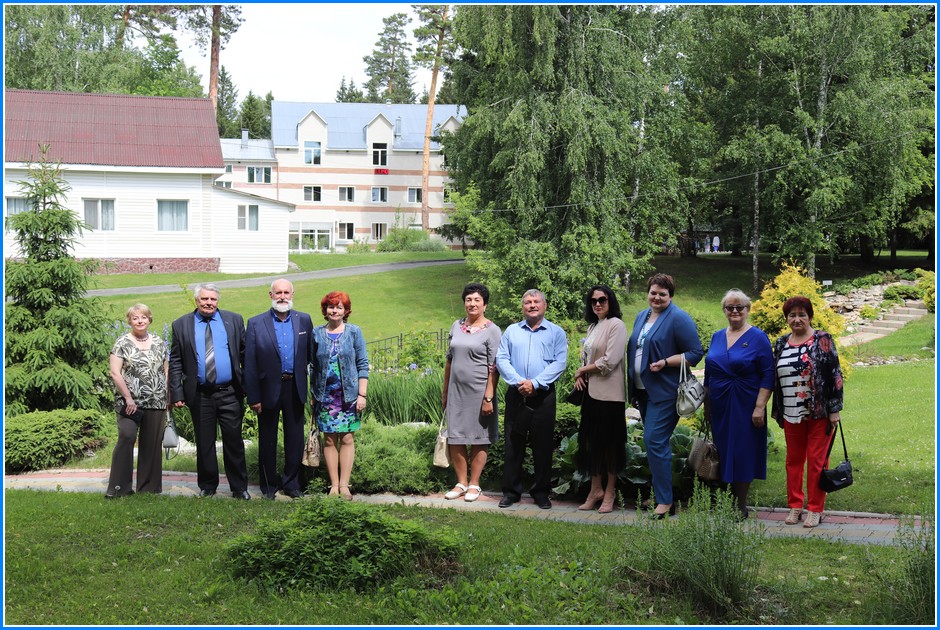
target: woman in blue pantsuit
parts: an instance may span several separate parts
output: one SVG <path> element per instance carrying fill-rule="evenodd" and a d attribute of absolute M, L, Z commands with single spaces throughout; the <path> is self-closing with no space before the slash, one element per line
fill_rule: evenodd
<path fill-rule="evenodd" d="M 676 406 L 681 357 L 683 353 L 689 368 L 698 363 L 704 354 L 695 324 L 687 313 L 672 303 L 675 287 L 673 277 L 658 272 L 648 280 L 648 308 L 640 312 L 635 321 L 628 345 L 627 354 L 629 401 L 640 410 L 644 426 L 644 437 L 651 474 L 656 505 L 654 515 L 661 519 L 676 511 L 673 506 L 671 435 L 678 421 Z"/>

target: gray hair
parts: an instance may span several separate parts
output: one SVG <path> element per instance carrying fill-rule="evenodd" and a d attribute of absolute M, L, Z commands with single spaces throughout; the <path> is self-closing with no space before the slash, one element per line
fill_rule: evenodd
<path fill-rule="evenodd" d="M 219 298 L 221 297 L 221 292 L 217 286 L 213 283 L 201 283 L 197 284 L 193 291 L 193 295 L 194 299 L 198 299 L 200 291 L 204 290 L 216 293 Z"/>
<path fill-rule="evenodd" d="M 547 307 L 547 300 L 544 294 L 540 290 L 536 289 L 529 289 L 524 293 L 522 297 L 522 301 L 524 301 L 526 297 L 530 297 L 534 296 L 539 298 Z"/>
<path fill-rule="evenodd" d="M 721 306 L 724 307 L 729 300 L 735 300 L 747 307 L 750 311 L 751 303 L 750 298 L 742 291 L 736 288 L 732 288 L 725 294 L 721 301 Z"/>
<path fill-rule="evenodd" d="M 273 293 L 275 284 L 282 281 L 287 282 L 290 287 L 291 294 L 294 292 L 294 288 L 292 282 L 284 278 L 278 278 L 271 282 L 269 291 Z"/>

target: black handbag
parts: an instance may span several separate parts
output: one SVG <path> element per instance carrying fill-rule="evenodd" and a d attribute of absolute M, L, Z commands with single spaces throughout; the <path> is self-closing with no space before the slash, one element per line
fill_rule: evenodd
<path fill-rule="evenodd" d="M 835 468 L 823 470 L 819 480 L 819 485 L 822 490 L 828 493 L 834 492 L 852 485 L 853 481 L 853 472 L 851 463 L 848 457 L 841 422 L 838 425 L 838 430 L 842 441 L 845 459 Z M 834 436 L 827 455 L 827 460 L 835 441 Z"/>
<path fill-rule="evenodd" d="M 144 413 L 142 408 L 138 407 L 133 414 L 127 414 L 127 405 L 126 401 L 122 398 L 118 404 L 118 413 L 123 416 L 129 418 L 135 422 L 135 423 L 140 424 Z"/>
<path fill-rule="evenodd" d="M 576 406 L 580 406 L 583 402 L 585 391 L 584 389 L 580 390 L 576 389 L 573 387 L 570 393 L 565 397 L 565 401 L 568 403 Z"/>

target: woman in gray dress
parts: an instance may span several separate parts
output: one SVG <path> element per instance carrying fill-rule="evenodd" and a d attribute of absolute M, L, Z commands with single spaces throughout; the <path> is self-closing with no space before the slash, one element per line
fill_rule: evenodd
<path fill-rule="evenodd" d="M 496 407 L 496 387 L 498 379 L 495 360 L 501 337 L 500 328 L 484 317 L 489 295 L 488 287 L 477 283 L 469 283 L 462 292 L 466 314 L 465 318 L 455 321 L 450 330 L 450 341 L 446 359 L 442 399 L 447 425 L 447 441 L 457 479 L 455 487 L 445 495 L 445 499 L 455 499 L 463 496 L 465 501 L 471 502 L 478 499 L 482 491 L 479 482 L 486 460 L 489 446 L 498 440 L 498 415 Z"/>

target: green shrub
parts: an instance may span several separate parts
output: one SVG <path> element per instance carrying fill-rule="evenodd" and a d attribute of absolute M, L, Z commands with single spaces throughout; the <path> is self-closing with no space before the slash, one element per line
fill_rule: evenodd
<path fill-rule="evenodd" d="M 934 314 L 935 310 L 936 276 L 935 272 L 927 271 L 919 268 L 915 270 L 917 277 L 917 285 L 922 291 L 922 299 L 928 311 Z"/>
<path fill-rule="evenodd" d="M 860 313 L 861 317 L 867 320 L 872 320 L 877 319 L 880 315 L 881 310 L 876 308 L 866 305 L 860 309 Z"/>
<path fill-rule="evenodd" d="M 923 289 L 917 286 L 905 285 L 902 284 L 898 285 L 892 285 L 887 287 L 884 292 L 884 296 L 885 300 L 895 301 L 902 303 L 906 300 L 920 300 L 923 296 Z"/>
<path fill-rule="evenodd" d="M 347 245 L 346 244 L 345 252 L 349 254 L 363 254 L 372 253 L 372 248 L 366 239 L 360 240 L 357 239 Z"/>
<path fill-rule="evenodd" d="M 435 425 L 439 424 L 443 416 L 442 397 L 443 371 L 428 368 L 424 370 L 416 369 L 408 369 L 385 372 L 377 372 L 370 374 L 369 393 L 369 411 L 379 423 L 392 426 L 412 422 L 427 422 Z"/>
<path fill-rule="evenodd" d="M 388 232 L 387 237 L 377 245 L 377 252 L 391 252 L 404 251 L 413 252 L 444 251 L 446 247 L 442 240 L 430 240 L 430 235 L 422 230 L 408 227 L 393 227 Z"/>
<path fill-rule="evenodd" d="M 899 559 L 896 563 L 872 565 L 871 572 L 882 585 L 877 591 L 880 595 L 872 604 L 873 614 L 878 617 L 876 623 L 907 625 L 935 625 L 936 621 L 934 608 L 936 600 L 935 543 L 935 533 L 929 511 L 925 510 L 917 523 L 915 515 L 905 515 L 900 519 L 895 542 L 899 550 Z"/>
<path fill-rule="evenodd" d="M 362 493 L 427 494 L 439 491 L 449 484 L 450 471 L 434 467 L 431 462 L 438 429 L 437 425 L 423 426 L 383 426 L 368 419 L 356 434 L 356 458 L 352 473 L 351 484 L 356 491 Z"/>
<path fill-rule="evenodd" d="M 369 592 L 402 576 L 415 576 L 430 581 L 443 581 L 459 569 L 456 559 L 458 546 L 454 535 L 448 530 L 433 532 L 418 522 L 399 520 L 372 506 L 347 502 L 337 498 L 311 497 L 299 502 L 298 507 L 284 520 L 262 522 L 255 533 L 238 536 L 228 547 L 226 554 L 232 573 L 251 582 L 264 592 L 282 592 L 294 589 Z"/>
<path fill-rule="evenodd" d="M 32 470 L 40 470 L 58 467 L 87 450 L 102 447 L 105 441 L 103 434 L 105 425 L 114 420 L 114 415 L 94 410 L 63 409 L 50 411 L 39 411 L 6 418 L 4 435 L 5 467 L 7 472 L 17 473 Z"/>
<path fill-rule="evenodd" d="M 752 596 L 760 567 L 765 533 L 762 527 L 745 528 L 738 522 L 732 499 L 722 491 L 712 495 L 704 485 L 696 483 L 692 499 L 680 517 L 662 521 L 646 518 L 638 518 L 635 525 L 636 534 L 628 537 L 629 543 L 625 547 L 625 558 L 616 571 L 625 579 L 639 580 L 658 593 L 663 591 L 687 595 L 713 617 L 720 620 L 744 619 L 744 613 L 753 603 Z"/>

